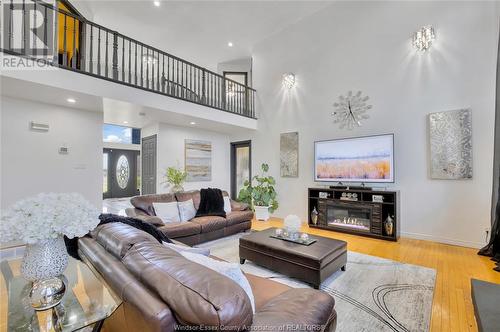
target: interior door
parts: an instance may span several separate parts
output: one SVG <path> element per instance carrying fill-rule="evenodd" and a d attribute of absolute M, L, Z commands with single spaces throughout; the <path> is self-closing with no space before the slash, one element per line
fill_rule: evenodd
<path fill-rule="evenodd" d="M 246 180 L 251 180 L 251 141 L 243 141 L 239 142 L 235 142 L 231 143 L 231 198 L 236 199 L 243 185 Z"/>
<path fill-rule="evenodd" d="M 156 194 L 156 179 L 157 169 L 156 165 L 157 161 L 157 136 L 153 135 L 142 139 L 142 173 L 141 177 L 142 187 L 142 194 Z"/>
<path fill-rule="evenodd" d="M 103 160 L 103 170 L 106 174 L 104 176 L 104 186 L 103 190 L 104 194 L 104 198 L 112 198 L 131 197 L 137 195 L 137 163 L 139 152 L 140 151 L 116 149 L 104 149 Z"/>

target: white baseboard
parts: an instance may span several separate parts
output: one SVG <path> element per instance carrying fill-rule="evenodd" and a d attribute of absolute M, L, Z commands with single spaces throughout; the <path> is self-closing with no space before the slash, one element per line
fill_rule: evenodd
<path fill-rule="evenodd" d="M 452 239 L 442 237 L 423 234 L 405 232 L 401 232 L 401 236 L 404 237 L 422 240 L 426 240 L 431 241 L 447 244 L 478 249 L 484 247 L 487 243 L 482 243 Z"/>

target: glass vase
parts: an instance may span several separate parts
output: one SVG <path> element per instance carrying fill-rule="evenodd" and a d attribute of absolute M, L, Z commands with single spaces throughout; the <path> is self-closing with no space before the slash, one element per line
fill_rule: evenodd
<path fill-rule="evenodd" d="M 183 192 L 184 190 L 183 186 L 181 185 L 173 185 L 171 188 L 171 193 L 176 193 Z"/>
<path fill-rule="evenodd" d="M 25 279 L 33 282 L 31 291 L 29 295 L 31 304 L 35 310 L 45 310 L 59 304 L 65 292 L 65 284 L 59 276 L 64 272 L 68 264 L 68 256 L 63 236 L 59 234 L 56 238 L 52 238 L 40 241 L 36 243 L 27 245 L 24 254 L 21 266 L 21 273 Z"/>

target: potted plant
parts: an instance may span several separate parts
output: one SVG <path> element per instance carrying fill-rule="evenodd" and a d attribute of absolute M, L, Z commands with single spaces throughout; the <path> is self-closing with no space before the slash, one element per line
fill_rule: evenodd
<path fill-rule="evenodd" d="M 174 193 L 184 191 L 183 184 L 185 181 L 187 177 L 187 172 L 181 170 L 180 168 L 176 167 L 168 167 L 166 170 L 165 177 L 166 181 L 169 185 L 170 188 L 171 186 L 171 191 Z"/>
<path fill-rule="evenodd" d="M 256 219 L 265 221 L 269 219 L 269 214 L 275 211 L 278 207 L 277 194 L 274 186 L 276 183 L 275 179 L 271 176 L 267 175 L 269 168 L 268 164 L 263 163 L 261 166 L 262 171 L 260 175 L 256 175 L 249 181 L 245 181 L 243 187 L 239 192 L 238 199 L 243 202 L 248 203 L 256 213 Z"/>

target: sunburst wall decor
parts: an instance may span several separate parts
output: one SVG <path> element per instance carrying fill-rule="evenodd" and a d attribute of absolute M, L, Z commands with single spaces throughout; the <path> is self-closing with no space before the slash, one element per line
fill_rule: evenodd
<path fill-rule="evenodd" d="M 361 121 L 369 118 L 367 111 L 371 109 L 373 105 L 369 105 L 365 102 L 367 102 L 369 98 L 368 96 L 362 97 L 362 92 L 358 91 L 355 95 L 350 90 L 346 96 L 339 96 L 339 101 L 333 104 L 335 111 L 331 114 L 334 119 L 334 123 L 340 123 L 340 129 L 346 128 L 350 130 L 357 126 L 357 127 L 361 126 Z"/>

